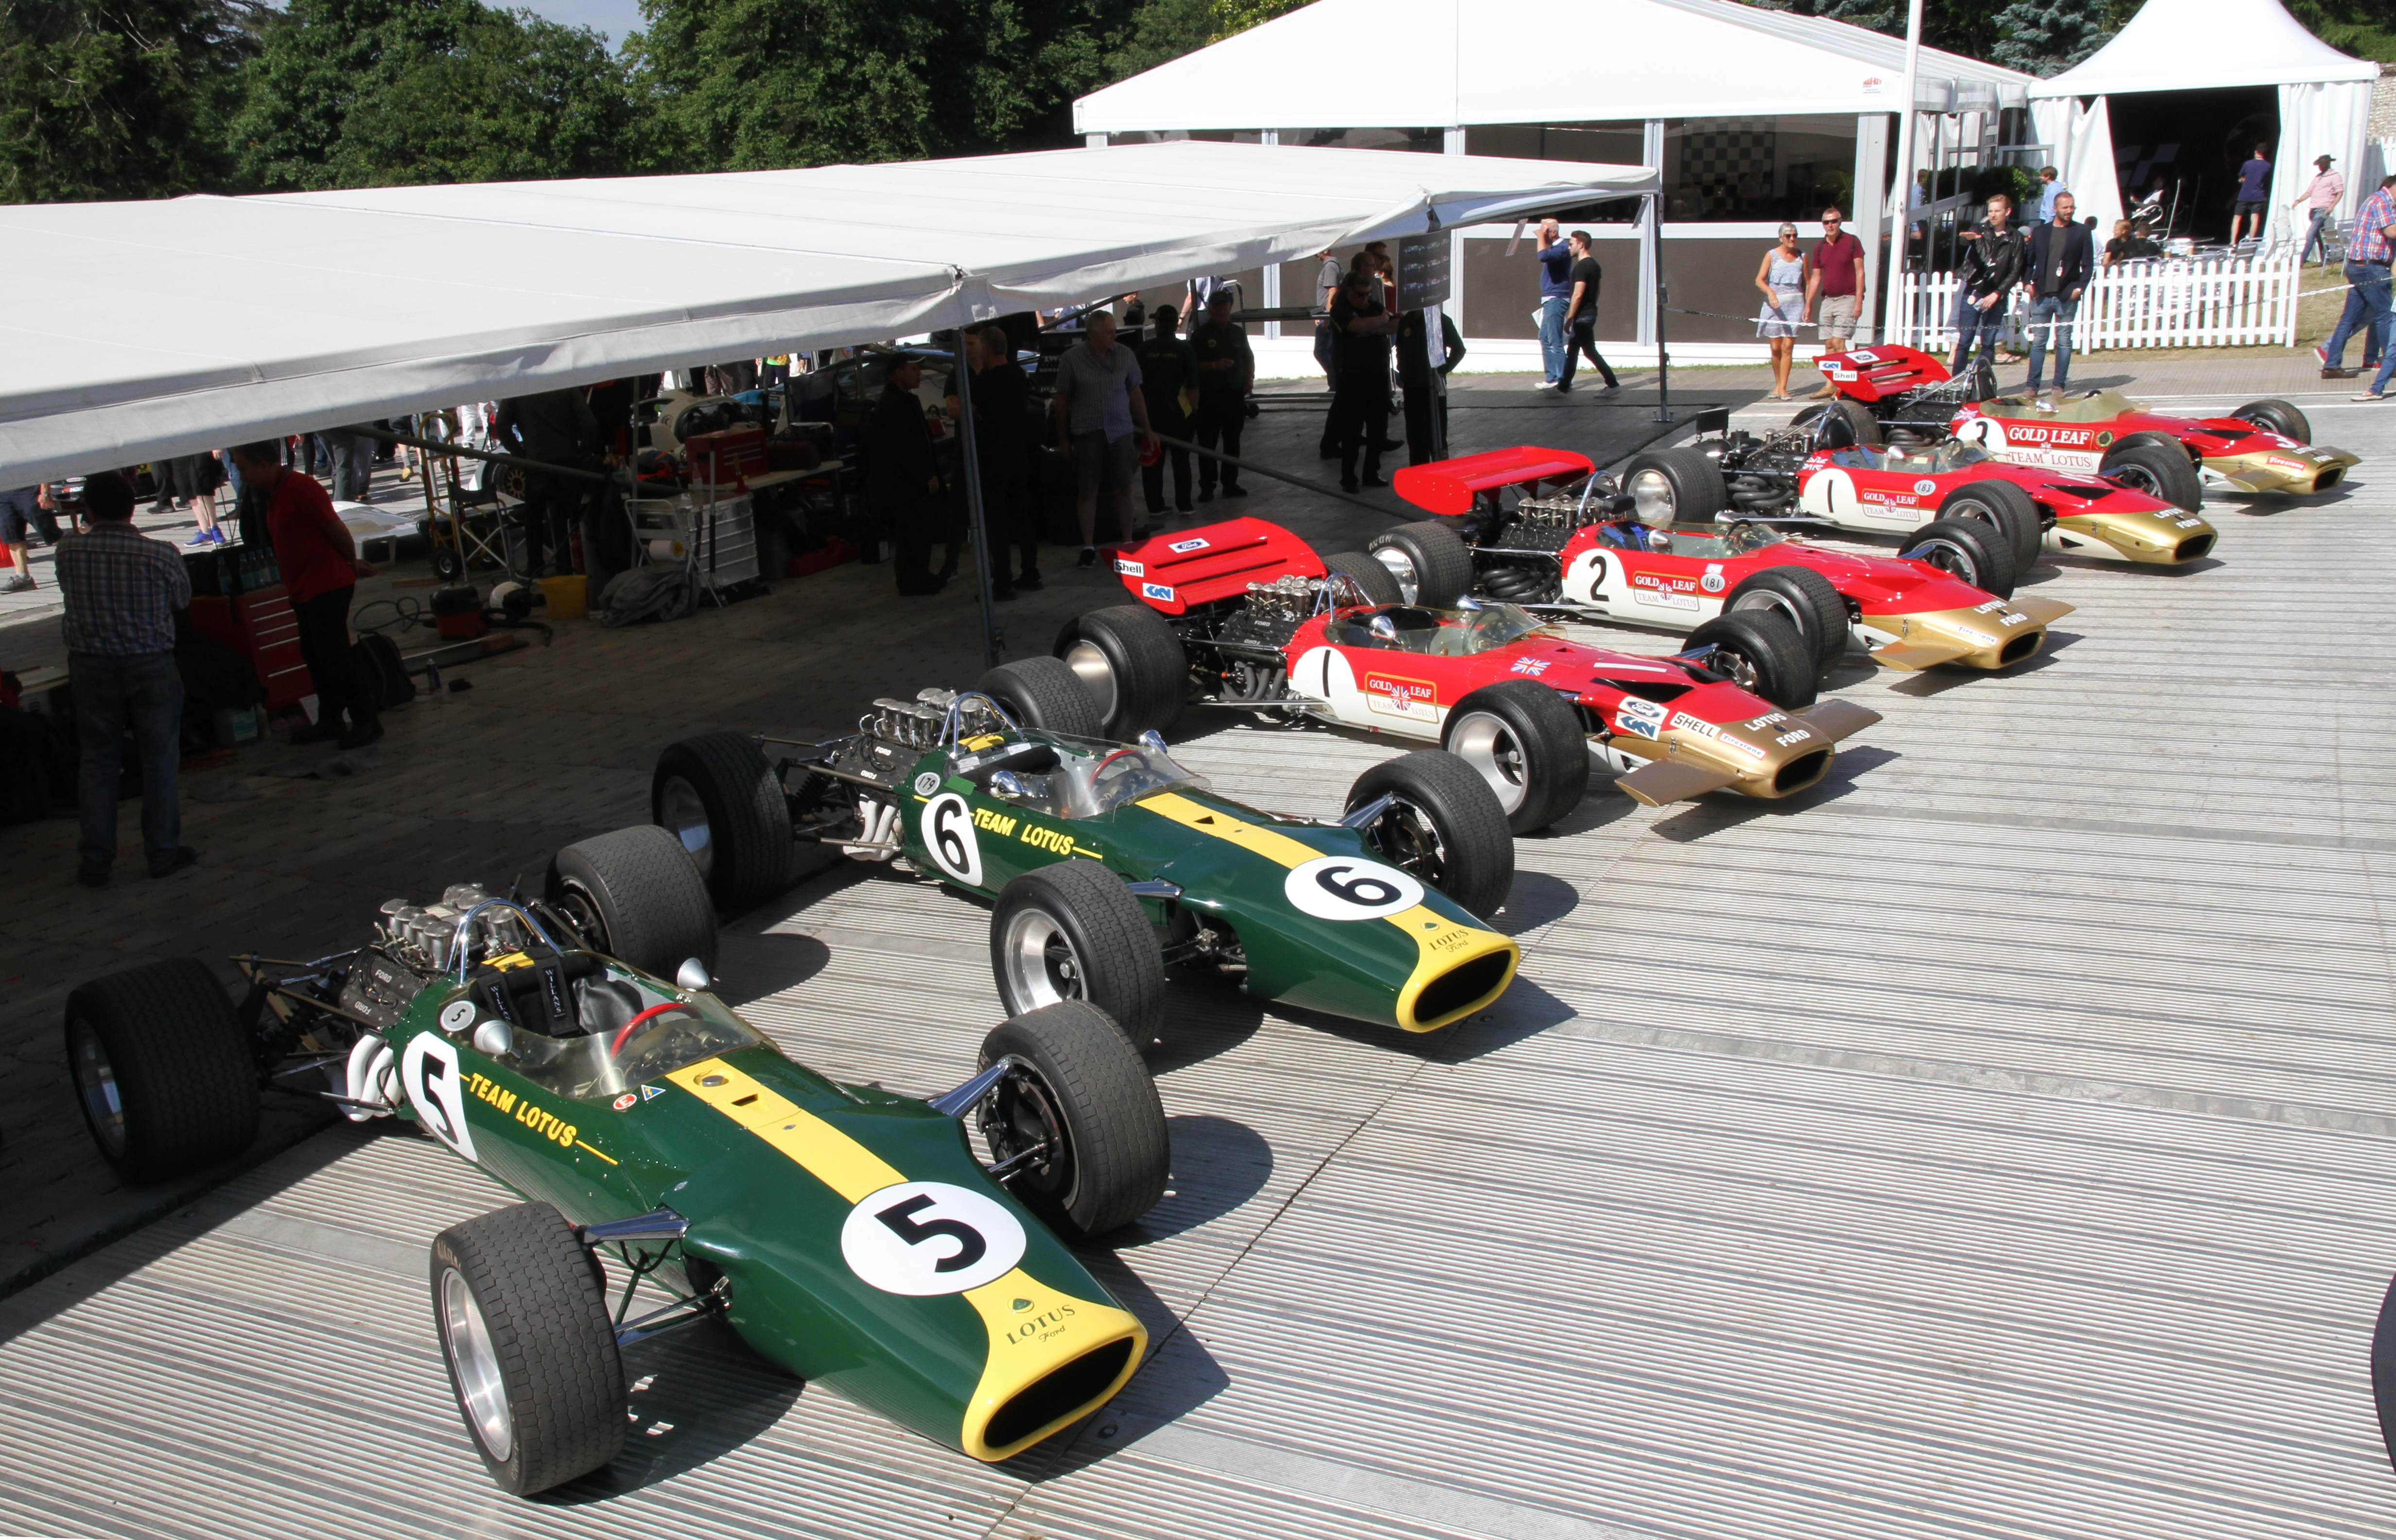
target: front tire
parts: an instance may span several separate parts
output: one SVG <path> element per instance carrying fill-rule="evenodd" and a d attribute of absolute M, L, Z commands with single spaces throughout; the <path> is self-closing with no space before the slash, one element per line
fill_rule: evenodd
<path fill-rule="evenodd" d="M 1014 1016 L 986 1036 L 979 1055 L 983 1067 L 1012 1055 L 1019 1068 L 981 1103 L 977 1119 L 994 1162 L 1046 1142 L 1052 1150 L 1004 1178 L 1010 1192 L 1069 1240 L 1098 1236 L 1137 1220 L 1162 1201 L 1170 1174 L 1170 1138 L 1153 1080 L 1119 1025 L 1088 1002 L 1072 1000 Z"/>
<path fill-rule="evenodd" d="M 1511 834 L 1526 834 L 1547 827 L 1575 809 L 1586 790 L 1590 762 L 1583 724 L 1575 711 L 1551 689 L 1525 679 L 1483 686 L 1459 701 L 1444 724 L 1442 747 L 1463 761 L 1495 794 Z"/>
<path fill-rule="evenodd" d="M 1850 621 L 1845 601 L 1828 578 L 1812 567 L 1790 563 L 1753 573 L 1731 591 L 1724 600 L 1724 613 L 1760 612 L 1779 614 L 1795 627 L 1816 657 L 1817 670 L 1826 670 L 1837 665 L 1848 651 Z"/>
<path fill-rule="evenodd" d="M 1939 520 L 1978 520 L 1990 525 L 2007 544 L 2013 557 L 2016 581 L 2033 569 L 2042 544 L 2042 520 L 2036 501 L 2021 486 L 2010 481 L 1993 478 L 1965 484 L 1952 491 L 1939 507 Z"/>
<path fill-rule="evenodd" d="M 1144 1047 L 1157 1041 L 1164 1024 L 1165 982 L 1162 949 L 1146 912 L 1117 874 L 1097 862 L 1075 858 L 1038 869 L 1013 879 L 1000 893 L 992 919 L 990 945 L 994 981 L 1005 1011 L 1014 1016 L 1068 1001 L 1086 1001 L 1110 1016 L 1134 1045 Z"/>
<path fill-rule="evenodd" d="M 651 976 L 672 979 L 685 961 L 695 957 L 712 971 L 717 959 L 717 932 L 714 909 L 707 885 L 675 835 L 652 824 L 619 830 L 569 845 L 555 854 L 547 877 L 547 895 L 595 949 Z"/>
<path fill-rule="evenodd" d="M 2311 432 L 2308 417 L 2290 402 L 2274 398 L 2265 398 L 2249 403 L 2228 415 L 2249 423 L 2260 430 L 2275 432 L 2304 445 L 2311 444 Z"/>
<path fill-rule="evenodd" d="M 1350 578 L 1373 605 L 1392 605 L 1406 603 L 1399 580 L 1390 568 L 1374 556 L 1355 551 L 1332 552 L 1323 558 L 1327 576 Z"/>
<path fill-rule="evenodd" d="M 1471 549 L 1455 531 L 1436 522 L 1425 521 L 1402 525 L 1377 535 L 1368 543 L 1367 551 L 1388 570 L 1399 588 L 1401 602 L 1435 609 L 1450 608 L 1474 586 L 1474 564 Z"/>
<path fill-rule="evenodd" d="M 477 1452 L 497 1484 L 512 1494 L 529 1496 L 610 1464 L 625 1444 L 628 1411 L 622 1366 L 599 1268 L 562 1215 L 547 1202 L 530 1202 L 493 1211 L 441 1231 L 432 1247 L 431 1278 L 435 1323 L 457 1402 Z"/>
<path fill-rule="evenodd" d="M 1115 605 L 1090 611 L 1066 623 L 1052 652 L 1072 669 L 1094 699 L 1099 729 L 1096 737 L 1128 742 L 1146 730 L 1166 731 L 1179 719 L 1187 690 L 1189 665 L 1181 642 L 1163 617 L 1141 605 Z"/>
<path fill-rule="evenodd" d="M 1710 645 L 1717 649 L 1714 670 L 1726 674 L 1737 684 L 1786 710 L 1808 708 L 1817 701 L 1818 683 L 1812 648 L 1791 622 L 1779 613 L 1724 613 L 1689 632 L 1685 651 Z"/>
<path fill-rule="evenodd" d="M 1072 667 L 1058 657 L 1033 656 L 1003 663 L 985 672 L 975 687 L 995 700 L 1024 727 L 1091 739 L 1102 737 L 1098 707 L 1090 691 Z"/>
<path fill-rule="evenodd" d="M 789 884 L 792 862 L 792 838 L 789 805 L 779 780 L 758 742 L 743 734 L 719 731 L 673 743 L 660 754 L 652 780 L 652 821 L 672 834 L 702 878 L 717 908 L 735 913 L 772 897 Z"/>
<path fill-rule="evenodd" d="M 2017 580 L 2010 543 L 1999 538 L 1989 526 L 1977 520 L 1950 520 L 1941 518 L 1908 535 L 1900 552 L 1906 558 L 1923 561 L 1943 572 L 1999 598 L 2012 597 Z"/>
<path fill-rule="evenodd" d="M 2177 442 L 2160 432 L 2148 431 L 2131 435 L 2111 446 L 2100 463 L 2100 473 L 2130 487 L 2192 513 L 2201 510 L 2202 482 L 2194 464 Z"/>
<path fill-rule="evenodd" d="M 1376 823 L 1360 831 L 1385 861 L 1405 870 L 1484 921 L 1492 918 L 1504 904 L 1515 874 L 1514 849 L 1504 809 L 1484 776 L 1458 757 L 1446 751 L 1426 750 L 1406 754 L 1370 768 L 1351 786 L 1343 811 L 1351 813 L 1388 793 L 1398 800 Z"/>
<path fill-rule="evenodd" d="M 1697 449 L 1683 445 L 1642 452 L 1630 461 L 1623 474 L 1622 489 L 1632 497 L 1634 516 L 1642 523 L 1653 525 L 1708 522 L 1730 504 L 1727 489 L 1718 465 Z"/>
<path fill-rule="evenodd" d="M 141 1186 L 169 1179 L 239 1154 L 255 1140 L 260 1118 L 257 1066 L 233 1009 L 215 976 L 196 959 L 180 956 L 126 970 L 82 984 L 68 998 L 65 1016 L 66 1055 L 87 1128 L 109 1163 L 128 1185 Z"/>

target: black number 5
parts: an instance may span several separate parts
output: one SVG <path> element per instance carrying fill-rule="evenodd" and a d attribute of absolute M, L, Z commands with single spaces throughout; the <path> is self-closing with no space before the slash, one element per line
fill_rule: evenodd
<path fill-rule="evenodd" d="M 1321 886 L 1346 901 L 1364 908 L 1378 908 L 1394 902 L 1402 896 L 1401 890 L 1388 882 L 1369 875 L 1360 875 L 1346 883 L 1339 881 L 1342 874 L 1355 870 L 1348 867 L 1325 868 L 1318 872 L 1316 880 Z"/>
<path fill-rule="evenodd" d="M 980 1233 L 964 1221 L 949 1217 L 918 1222 L 912 1215 L 935 1203 L 933 1196 L 921 1194 L 879 1212 L 874 1217 L 912 1246 L 941 1236 L 952 1237 L 959 1242 L 958 1252 L 935 1263 L 935 1272 L 949 1273 L 970 1268 L 986 1255 L 987 1243 Z"/>

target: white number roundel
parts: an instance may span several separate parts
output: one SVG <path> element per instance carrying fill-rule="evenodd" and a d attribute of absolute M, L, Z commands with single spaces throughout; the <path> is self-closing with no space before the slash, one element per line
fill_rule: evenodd
<path fill-rule="evenodd" d="M 971 810 L 962 795 L 951 790 L 929 800 L 921 816 L 922 838 L 933 861 L 948 875 L 968 885 L 978 886 L 982 880 L 982 867 Z"/>
<path fill-rule="evenodd" d="M 1325 920 L 1351 921 L 1377 919 L 1400 912 L 1422 902 L 1425 891 L 1418 880 L 1394 867 L 1354 857 L 1326 856 L 1301 864 L 1290 870 L 1285 883 L 1285 898 L 1300 912 Z"/>
<path fill-rule="evenodd" d="M 925 1296 L 957 1294 L 991 1282 L 1013 1269 L 1021 1259 L 1027 1241 L 1020 1221 L 1001 1203 L 970 1189 L 936 1182 L 907 1182 L 885 1188 L 860 1201 L 846 1218 L 841 1235 L 843 1257 L 853 1272 L 869 1285 L 893 1294 Z"/>

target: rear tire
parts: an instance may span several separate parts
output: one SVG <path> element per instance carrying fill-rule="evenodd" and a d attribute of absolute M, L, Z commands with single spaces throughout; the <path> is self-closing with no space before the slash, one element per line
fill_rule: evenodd
<path fill-rule="evenodd" d="M 1692 631 L 1686 638 L 1685 652 L 1710 645 L 1719 649 L 1714 667 L 1743 687 L 1783 710 L 1795 710 L 1813 705 L 1817 697 L 1817 679 L 1813 650 L 1794 624 L 1780 613 L 1724 613 Z"/>
<path fill-rule="evenodd" d="M 1999 538 L 1981 521 L 1939 519 L 1906 536 L 1900 554 L 1923 561 L 2000 599 L 2012 596 L 2017 583 L 2011 544 Z"/>
<path fill-rule="evenodd" d="M 1098 862 L 1076 857 L 1017 876 L 1001 891 L 992 913 L 989 940 L 994 981 L 1005 1012 L 1016 1016 L 1066 1001 L 1085 1001 L 1106 1013 L 1136 1046 L 1143 1048 L 1158 1041 L 1164 1024 L 1165 982 L 1162 949 L 1147 913 L 1121 878 Z"/>
<path fill-rule="evenodd" d="M 1806 428 L 1817 422 L 1826 411 L 1836 407 L 1846 418 L 1860 446 L 1876 447 L 1884 443 L 1884 437 L 1881 423 L 1866 405 L 1842 397 L 1830 402 L 1818 404 L 1804 408 L 1793 417 L 1790 425 L 1791 429 Z"/>
<path fill-rule="evenodd" d="M 1554 690 L 1523 679 L 1486 685 L 1467 695 L 1451 711 L 1443 728 L 1442 747 L 1457 756 L 1485 783 L 1498 801 L 1511 832 L 1518 835 L 1542 830 L 1574 810 L 1585 793 L 1590 763 L 1583 722 Z"/>
<path fill-rule="evenodd" d="M 1474 586 L 1474 564 L 1471 551 L 1458 535 L 1441 524 L 1427 521 L 1404 524 L 1373 537 L 1366 551 L 1388 570 L 1399 588 L 1402 602 L 1435 609 L 1449 609 Z"/>
<path fill-rule="evenodd" d="M 553 856 L 546 883 L 547 896 L 571 919 L 595 949 L 651 976 L 672 980 L 684 962 L 695 957 L 712 971 L 716 962 L 717 932 L 713 905 L 706 884 L 678 839 L 667 830 L 654 825 L 623 829 L 567 845 Z"/>
<path fill-rule="evenodd" d="M 2248 422 L 2260 430 L 2275 432 L 2304 445 L 2311 444 L 2311 432 L 2308 417 L 2290 402 L 2274 398 L 2265 398 L 2248 403 L 2227 416 Z"/>
<path fill-rule="evenodd" d="M 1633 514 L 1640 522 L 1653 525 L 1708 522 L 1730 504 L 1727 489 L 1718 465 L 1698 450 L 1684 445 L 1643 452 L 1631 459 L 1622 475 L 1622 490 L 1633 497 Z"/>
<path fill-rule="evenodd" d="M 995 1162 L 1046 1139 L 1060 1141 L 1065 1148 L 1003 1179 L 1010 1192 L 1067 1239 L 1084 1239 L 1119 1228 L 1149 1212 L 1164 1197 L 1170 1172 L 1170 1137 L 1153 1080 L 1120 1026 L 1092 1003 L 1072 1000 L 1014 1016 L 986 1036 L 979 1055 L 983 1067 L 1011 1055 L 1022 1066 L 980 1103 L 977 1120 Z"/>
<path fill-rule="evenodd" d="M 622 1365 L 599 1268 L 564 1216 L 547 1202 L 530 1202 L 492 1211 L 441 1231 L 431 1251 L 433 1309 L 454 1393 L 474 1446 L 497 1484 L 512 1494 L 529 1496 L 609 1465 L 626 1442 L 628 1409 Z"/>
<path fill-rule="evenodd" d="M 87 1128 L 108 1162 L 128 1185 L 162 1182 L 239 1154 L 256 1139 L 260 1115 L 257 1064 L 222 987 L 206 966 L 192 957 L 177 957 L 113 974 L 78 986 L 66 1001 L 66 1055 Z"/>
<path fill-rule="evenodd" d="M 1345 576 L 1352 579 L 1373 605 L 1391 605 L 1405 603 L 1399 581 L 1391 569 L 1375 557 L 1362 552 L 1345 551 L 1328 554 L 1323 558 L 1327 576 Z"/>
<path fill-rule="evenodd" d="M 1504 904 L 1515 874 L 1514 849 L 1504 809 L 1483 775 L 1453 753 L 1427 750 L 1405 754 L 1367 770 L 1351 787 L 1343 811 L 1351 813 L 1387 793 L 1399 800 L 1377 823 L 1362 830 L 1368 843 L 1391 865 L 1401 868 L 1482 920 L 1491 919 Z"/>
<path fill-rule="evenodd" d="M 2150 431 L 2132 435 L 2117 443 L 2105 454 L 2099 472 L 2123 485 L 2191 512 L 2201 510 L 2202 484 L 2197 470 L 2185 450 L 2167 435 Z"/>
<path fill-rule="evenodd" d="M 792 833 L 788 802 L 778 776 L 756 740 L 738 733 L 719 731 L 673 743 L 660 754 L 652 779 L 652 821 L 673 836 L 700 875 L 718 909 L 737 913 L 772 897 L 789 884 L 792 862 Z"/>
<path fill-rule="evenodd" d="M 1178 722 L 1186 697 L 1189 664 L 1180 640 L 1162 617 L 1141 605 L 1115 605 L 1090 611 L 1066 623 L 1052 652 L 1071 668 L 1094 698 L 1100 738 L 1127 742 L 1150 728 L 1163 732 Z"/>
<path fill-rule="evenodd" d="M 2007 543 L 2014 560 L 2014 572 L 2017 582 L 2033 569 L 2041 548 L 2042 518 L 2036 502 L 2021 486 L 2008 480 L 1992 478 L 1963 485 L 1951 492 L 1941 505 L 1937 517 L 1941 520 L 1978 520 L 1990 524 Z"/>
<path fill-rule="evenodd" d="M 1005 662 L 985 672 L 975 688 L 997 700 L 1022 726 L 1075 737 L 1097 738 L 1102 737 L 1098 708 L 1090 691 L 1072 667 L 1058 657 L 1034 656 Z"/>
<path fill-rule="evenodd" d="M 1795 627 L 1816 657 L 1817 670 L 1827 670 L 1842 661 L 1849 647 L 1850 623 L 1846 603 L 1828 578 L 1813 567 L 1790 563 L 1753 573 L 1728 592 L 1723 608 L 1725 614 L 1753 611 L 1780 614 Z"/>

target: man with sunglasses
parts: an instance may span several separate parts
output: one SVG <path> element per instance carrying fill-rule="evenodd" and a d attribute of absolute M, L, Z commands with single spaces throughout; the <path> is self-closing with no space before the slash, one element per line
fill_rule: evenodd
<path fill-rule="evenodd" d="M 1844 232 L 1842 210 L 1833 206 L 1822 210 L 1823 239 L 1806 255 L 1806 309 L 1816 312 L 1823 352 L 1830 353 L 1849 349 L 1867 285 L 1865 251 L 1859 239 Z M 1834 392 L 1827 380 L 1816 395 L 1828 396 Z"/>

